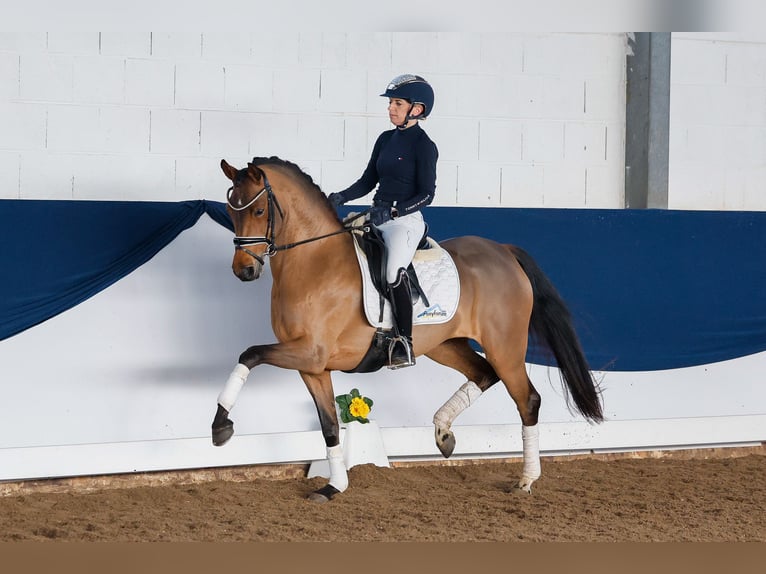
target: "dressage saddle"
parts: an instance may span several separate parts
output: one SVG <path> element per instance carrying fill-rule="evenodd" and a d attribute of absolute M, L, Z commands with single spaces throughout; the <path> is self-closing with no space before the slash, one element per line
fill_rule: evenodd
<path fill-rule="evenodd" d="M 363 234 L 354 233 L 353 236 L 366 256 L 372 281 L 380 297 L 380 322 L 383 317 L 384 304 L 388 291 L 386 277 L 387 253 L 381 232 L 375 226 L 368 226 Z M 418 280 L 414 266 L 411 262 L 406 270 L 411 285 L 411 300 L 413 307 L 420 298 L 426 307 L 430 306 L 427 297 Z M 425 231 L 418 245 L 417 250 L 432 249 L 431 244 L 427 241 L 428 228 L 427 224 Z"/>
<path fill-rule="evenodd" d="M 372 282 L 379 295 L 380 307 L 379 323 L 383 321 L 384 307 L 388 294 L 386 277 L 387 251 L 380 231 L 373 226 L 368 226 L 363 233 L 356 233 L 352 234 L 361 249 L 365 254 Z M 344 372 L 353 373 L 364 373 L 376 371 L 388 364 L 389 347 L 394 336 L 393 329 L 385 329 L 378 327 L 375 332 L 370 346 L 365 356 L 356 368 Z M 414 267 L 411 262 L 406 270 L 411 285 L 411 300 L 413 307 L 420 298 L 426 307 L 430 306 L 427 297 L 418 280 Z M 428 226 L 418 245 L 417 250 L 432 249 L 431 243 L 427 240 Z"/>

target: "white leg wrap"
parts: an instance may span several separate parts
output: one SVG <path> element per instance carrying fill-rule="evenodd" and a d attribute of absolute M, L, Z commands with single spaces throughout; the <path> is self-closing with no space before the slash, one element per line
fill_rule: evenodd
<path fill-rule="evenodd" d="M 523 464 L 522 481 L 528 480 L 529 484 L 540 477 L 541 473 L 540 457 L 539 452 L 539 430 L 537 425 L 533 426 L 526 426 L 522 425 L 523 457 Z"/>
<path fill-rule="evenodd" d="M 435 414 L 433 418 L 433 423 L 445 430 L 449 429 L 457 416 L 477 400 L 483 391 L 472 381 L 467 381 L 454 394 Z"/>
<path fill-rule="evenodd" d="M 240 363 L 236 365 L 229 377 L 223 389 L 218 398 L 218 403 L 230 413 L 244 384 L 250 371 L 246 366 Z"/>
<path fill-rule="evenodd" d="M 329 484 L 341 492 L 345 491 L 348 486 L 348 481 L 347 470 L 343 458 L 342 449 L 340 445 L 335 445 L 337 446 L 327 448 L 327 452 L 330 472 Z"/>

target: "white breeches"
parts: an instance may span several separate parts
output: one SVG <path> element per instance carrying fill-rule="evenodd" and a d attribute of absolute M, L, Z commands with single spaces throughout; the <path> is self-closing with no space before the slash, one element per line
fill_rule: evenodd
<path fill-rule="evenodd" d="M 380 230 L 387 249 L 388 256 L 386 274 L 388 283 L 395 283 L 399 268 L 407 268 L 413 258 L 418 245 L 425 232 L 425 223 L 421 212 L 418 211 L 386 222 L 378 226 Z"/>

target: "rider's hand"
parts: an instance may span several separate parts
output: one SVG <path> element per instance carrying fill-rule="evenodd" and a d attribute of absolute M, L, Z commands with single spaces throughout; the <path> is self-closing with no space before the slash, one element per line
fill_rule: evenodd
<path fill-rule="evenodd" d="M 369 213 L 369 217 L 370 221 L 373 225 L 378 226 L 392 219 L 391 208 L 383 205 L 378 205 L 372 207 Z"/>
<path fill-rule="evenodd" d="M 345 203 L 345 199 L 342 193 L 338 192 L 332 193 L 328 196 L 328 199 L 334 208 L 338 209 L 337 208 Z"/>

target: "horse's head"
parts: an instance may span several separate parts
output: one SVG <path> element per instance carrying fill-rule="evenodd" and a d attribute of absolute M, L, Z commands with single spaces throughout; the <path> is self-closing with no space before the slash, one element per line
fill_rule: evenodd
<path fill-rule="evenodd" d="M 233 181 L 227 195 L 227 211 L 234 225 L 236 249 L 232 264 L 233 273 L 242 281 L 249 281 L 259 278 L 263 270 L 264 257 L 269 255 L 273 245 L 273 221 L 274 202 L 273 196 L 265 174 L 260 168 L 251 163 L 244 169 L 239 170 L 228 164 L 225 160 L 221 160 L 221 167 L 226 177 Z"/>

